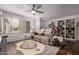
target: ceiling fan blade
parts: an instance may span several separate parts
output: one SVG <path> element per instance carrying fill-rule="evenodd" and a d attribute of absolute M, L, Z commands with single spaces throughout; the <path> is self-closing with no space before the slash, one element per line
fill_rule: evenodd
<path fill-rule="evenodd" d="M 38 4 L 33 4 L 33 8 L 34 7 Z"/>
<path fill-rule="evenodd" d="M 39 5 L 36 6 L 36 9 L 38 9 L 42 7 L 43 6 L 39 4 Z"/>
<path fill-rule="evenodd" d="M 37 11 L 35 12 L 44 13 L 43 11 L 39 11 L 35 10 Z"/>
<path fill-rule="evenodd" d="M 36 5 L 38 4 L 33 4 L 33 6 L 32 10 L 34 10 Z"/>

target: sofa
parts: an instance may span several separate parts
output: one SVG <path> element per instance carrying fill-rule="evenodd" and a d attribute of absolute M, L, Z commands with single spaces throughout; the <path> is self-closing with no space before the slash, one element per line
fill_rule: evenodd
<path fill-rule="evenodd" d="M 49 29 L 42 29 L 38 31 L 33 33 L 33 40 L 34 40 L 47 44 L 51 45 L 52 44 L 52 40 L 53 40 L 51 35 L 53 34 L 51 33 L 52 29 L 51 28 Z"/>
<path fill-rule="evenodd" d="M 33 32 L 32 35 L 33 40 L 38 41 L 42 43 L 44 43 L 50 45 L 59 44 L 57 45 L 62 46 L 64 44 L 63 37 L 61 36 L 53 35 L 51 27 L 50 29 L 42 29 L 36 32 Z M 57 43 L 55 42 L 60 41 Z M 56 39 L 56 40 L 55 41 L 55 39 Z"/>
<path fill-rule="evenodd" d="M 8 44 L 10 42 L 18 41 L 30 38 L 31 34 L 32 33 L 11 33 L 7 34 L 8 36 L 7 40 Z"/>

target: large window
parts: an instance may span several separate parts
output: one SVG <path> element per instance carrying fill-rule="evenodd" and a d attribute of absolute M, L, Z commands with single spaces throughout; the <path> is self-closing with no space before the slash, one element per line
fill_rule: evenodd
<path fill-rule="evenodd" d="M 3 17 L 3 23 L 1 19 L 0 20 L 0 32 L 9 33 L 25 33 L 30 32 L 30 22 L 25 20 L 26 19 L 19 20 L 21 19 L 7 17 Z"/>
<path fill-rule="evenodd" d="M 3 24 L 4 26 L 4 32 L 7 33 L 18 33 L 19 31 L 19 20 L 14 18 L 6 17 L 3 18 L 4 22 Z"/>
<path fill-rule="evenodd" d="M 10 23 L 12 30 L 11 28 L 12 33 L 18 33 L 19 29 L 19 20 L 17 19 L 10 19 L 10 21 L 9 19 Z"/>

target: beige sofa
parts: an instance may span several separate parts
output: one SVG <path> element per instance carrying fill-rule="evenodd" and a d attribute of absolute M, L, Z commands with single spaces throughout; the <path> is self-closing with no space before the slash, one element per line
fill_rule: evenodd
<path fill-rule="evenodd" d="M 53 40 L 51 35 L 52 35 L 51 31 L 53 30 L 51 29 L 42 29 L 37 32 L 39 34 L 35 35 L 34 33 L 33 37 L 33 41 L 34 40 L 47 44 L 52 44 L 52 41 L 50 40 Z M 41 33 L 42 33 L 42 34 L 41 35 Z"/>

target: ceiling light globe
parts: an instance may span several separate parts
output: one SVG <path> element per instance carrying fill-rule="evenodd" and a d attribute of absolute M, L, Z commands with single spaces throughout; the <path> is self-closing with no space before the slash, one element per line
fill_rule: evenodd
<path fill-rule="evenodd" d="M 31 12 L 34 14 L 37 12 L 33 11 Z"/>

